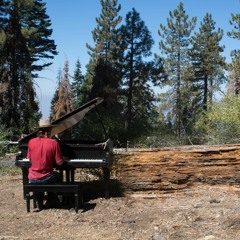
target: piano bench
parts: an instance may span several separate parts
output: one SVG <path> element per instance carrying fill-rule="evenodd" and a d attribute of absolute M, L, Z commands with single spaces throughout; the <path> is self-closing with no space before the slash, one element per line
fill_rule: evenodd
<path fill-rule="evenodd" d="M 76 214 L 78 211 L 79 203 L 79 201 L 82 206 L 83 200 L 81 192 L 80 194 L 79 185 L 76 183 L 56 183 L 54 184 L 25 184 L 24 187 L 25 196 L 26 202 L 27 212 L 30 212 L 30 198 L 31 200 L 30 192 L 45 192 L 64 193 L 73 193 L 74 195 L 74 201 Z M 35 202 L 33 198 L 34 204 L 34 208 L 35 206 Z"/>

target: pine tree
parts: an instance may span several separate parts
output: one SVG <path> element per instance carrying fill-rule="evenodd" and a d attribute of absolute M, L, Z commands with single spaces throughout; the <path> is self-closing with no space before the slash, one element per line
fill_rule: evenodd
<path fill-rule="evenodd" d="M 58 103 L 58 94 L 60 86 L 60 83 L 63 77 L 62 74 L 62 70 L 63 69 L 59 68 L 57 78 L 57 86 L 52 99 L 51 102 L 50 113 L 49 118 L 52 119 L 53 119 L 54 110 L 54 106 L 57 101 Z"/>
<path fill-rule="evenodd" d="M 215 90 L 219 89 L 219 85 L 224 81 L 224 74 L 223 70 L 225 66 L 225 58 L 220 55 L 224 50 L 224 46 L 220 46 L 220 42 L 223 36 L 223 30 L 219 28 L 215 32 L 215 23 L 212 19 L 211 14 L 207 13 L 204 18 L 202 22 L 198 33 L 196 33 L 192 38 L 192 43 L 193 47 L 189 53 L 191 57 L 193 64 L 193 69 L 195 76 L 193 83 L 195 85 L 195 89 L 198 88 L 199 93 L 200 97 L 198 102 L 198 106 L 203 108 L 204 111 L 208 110 L 208 105 L 211 105 L 213 97 L 214 91 Z"/>
<path fill-rule="evenodd" d="M 239 95 L 240 91 L 240 67 L 239 69 L 240 63 L 240 56 L 235 55 L 235 56 L 232 57 L 232 60 L 230 64 L 228 64 L 229 75 L 228 90 L 228 94 L 232 94 Z"/>
<path fill-rule="evenodd" d="M 240 14 L 231 14 L 232 20 L 231 18 L 230 23 L 233 27 L 233 30 L 228 32 L 227 31 L 228 36 L 234 39 L 240 40 Z M 231 54 L 232 55 L 237 54 L 238 56 L 240 51 L 238 48 L 237 50 L 233 50 Z"/>
<path fill-rule="evenodd" d="M 65 61 L 63 72 L 63 78 L 62 78 L 59 86 L 59 90 L 57 94 L 57 100 L 54 104 L 53 106 L 53 110 L 51 118 L 52 122 L 53 121 L 70 112 L 74 110 L 73 107 L 73 97 L 72 90 L 69 78 L 69 65 L 68 61 Z"/>
<path fill-rule="evenodd" d="M 76 63 L 76 67 L 74 73 L 74 75 L 72 83 L 72 88 L 74 100 L 74 104 L 76 108 L 80 106 L 83 102 L 84 96 L 83 87 L 84 77 L 81 70 L 81 64 L 79 60 L 79 58 Z"/>
<path fill-rule="evenodd" d="M 94 59 L 95 63 L 96 63 L 99 58 L 103 58 L 105 63 L 112 62 L 114 57 L 114 49 L 117 48 L 116 41 L 117 25 L 121 22 L 122 18 L 122 17 L 118 15 L 118 13 L 121 9 L 121 5 L 118 5 L 118 0 L 100 0 L 102 8 L 102 13 L 99 18 L 96 18 L 97 26 L 93 31 L 92 33 L 93 37 L 93 39 L 96 44 L 94 48 L 87 44 L 87 46 L 89 50 L 89 54 L 92 59 Z"/>
<path fill-rule="evenodd" d="M 29 1 L 24 1 L 24 6 L 21 11 L 22 32 L 25 38 L 26 44 L 29 50 L 32 63 L 31 67 L 32 73 L 34 70 L 37 77 L 37 71 L 41 71 L 43 68 L 47 67 L 53 63 L 47 61 L 48 59 L 52 60 L 57 53 L 56 46 L 54 40 L 50 39 L 51 35 L 52 35 L 51 22 L 48 15 L 46 13 L 46 3 L 43 3 L 42 0 L 31 0 Z M 43 59 L 46 61 L 38 61 Z"/>
<path fill-rule="evenodd" d="M 109 72 L 111 72 L 115 69 L 115 65 L 117 60 L 116 57 L 118 49 L 119 36 L 117 27 L 120 23 L 122 19 L 118 14 L 121 8 L 118 4 L 118 0 L 100 0 L 102 7 L 102 12 L 99 18 L 96 18 L 97 26 L 92 33 L 95 46 L 93 47 L 87 44 L 88 52 L 90 56 L 90 60 L 87 66 L 86 82 L 89 86 L 85 88 L 91 89 L 90 98 L 99 97 L 108 98 L 104 103 L 108 105 L 115 99 L 119 99 L 116 95 L 115 89 L 119 87 L 119 78 L 116 71 L 114 71 L 114 75 L 109 76 Z M 96 74 L 100 72 L 96 68 L 102 68 L 103 72 L 102 72 L 100 77 Z M 114 99 L 109 97 L 115 95 Z M 101 89 L 97 88 L 101 85 Z"/>
<path fill-rule="evenodd" d="M 174 123 L 176 135 L 179 137 L 182 135 L 183 131 L 182 127 L 183 121 L 183 101 L 184 103 L 183 94 L 183 89 L 185 89 L 187 85 L 184 82 L 188 76 L 186 76 L 189 67 L 187 51 L 188 51 L 190 44 L 190 38 L 191 34 L 195 27 L 196 23 L 196 17 L 194 17 L 189 20 L 189 16 L 185 12 L 184 7 L 182 2 L 180 2 L 177 8 L 173 11 L 169 11 L 170 18 L 167 19 L 167 27 L 160 24 L 160 30 L 158 31 L 159 35 L 162 39 L 159 43 L 159 47 L 165 59 L 165 65 L 167 70 L 168 80 L 164 83 L 169 86 L 168 97 L 170 103 L 171 101 L 172 109 L 172 115 L 174 118 Z"/>
<path fill-rule="evenodd" d="M 7 127 L 13 127 L 26 133 L 30 132 L 33 125 L 35 125 L 40 117 L 39 109 L 34 84 L 34 79 L 37 75 L 37 71 L 41 70 L 45 67 L 50 65 L 51 63 L 42 61 L 48 59 L 52 59 L 56 52 L 56 47 L 53 40 L 49 40 L 53 30 L 49 29 L 51 23 L 46 13 L 45 3 L 40 0 L 31 0 L 27 1 L 21 0 L 9 0 L 7 5 L 3 5 L 2 12 L 4 9 L 4 29 L 3 29 L 6 39 L 1 49 L 3 53 L 0 58 L 1 67 L 0 86 L 0 104 L 3 104 L 1 109 L 1 117 L 0 122 L 7 124 Z"/>
<path fill-rule="evenodd" d="M 120 38 L 119 25 L 122 19 L 122 18 L 119 14 L 121 7 L 118 3 L 118 0 L 100 0 L 102 8 L 100 16 L 96 18 L 97 26 L 92 32 L 93 40 L 95 45 L 92 47 L 87 44 L 88 52 L 90 58 L 89 62 L 86 66 L 87 70 L 82 88 L 82 92 L 84 93 L 84 97 L 83 101 L 87 101 L 96 97 L 101 97 L 105 100 L 101 106 L 101 115 L 102 119 L 107 126 L 109 126 L 108 130 L 111 134 L 116 136 L 119 132 L 119 130 L 114 123 L 121 122 L 122 105 L 120 102 L 120 92 L 121 70 L 118 64 L 119 56 L 121 49 L 119 47 Z M 86 93 L 88 93 L 88 98 L 86 98 Z M 111 111 L 111 117 L 109 114 Z"/>
<path fill-rule="evenodd" d="M 7 17 L 8 13 L 7 5 L 7 1 L 3 0 L 0 0 L 0 112 L 1 114 L 0 121 L 2 125 L 7 123 L 8 119 L 7 114 L 8 116 L 8 111 L 6 107 L 9 103 L 9 95 L 11 90 L 9 85 L 10 79 L 9 77 L 10 75 L 9 69 L 5 68 L 6 59 L 7 55 L 5 54 L 5 50 L 6 38 L 7 38 L 5 30 L 6 30 Z"/>
<path fill-rule="evenodd" d="M 9 112 L 7 115 L 1 115 L 4 117 L 0 120 L 6 123 L 7 127 L 15 126 L 16 128 L 20 128 L 21 124 L 21 117 L 22 109 L 19 108 L 20 98 L 23 76 L 27 75 L 28 64 L 29 60 L 29 52 L 25 43 L 24 37 L 21 31 L 21 18 L 20 10 L 22 6 L 20 1 L 15 0 L 11 4 L 9 8 L 6 13 L 9 16 L 5 27 L 6 41 L 3 48 L 3 53 L 4 67 L 2 70 L 2 76 L 1 80 L 1 84 L 7 86 L 5 89 L 7 91 L 1 93 L 1 99 L 4 103 L 3 108 L 3 113 Z M 8 98 L 3 99 L 4 96 Z"/>
<path fill-rule="evenodd" d="M 7 1 L 5 0 L 0 0 L 0 56 L 1 56 L 3 56 L 3 47 L 6 41 L 6 35 L 4 30 L 5 30 L 7 18 L 7 13 L 6 15 L 7 9 Z M 0 68 L 1 66 L 1 61 L 4 60 L 0 57 Z"/>
<path fill-rule="evenodd" d="M 153 66 L 153 62 L 149 61 L 144 61 L 144 58 L 151 56 L 151 49 L 154 42 L 152 38 L 151 34 L 145 24 L 141 19 L 139 13 L 133 8 L 131 12 L 126 15 L 126 24 L 121 27 L 122 39 L 122 48 L 125 49 L 122 69 L 123 73 L 123 89 L 126 106 L 125 130 L 129 130 L 134 127 L 137 128 L 137 122 L 141 122 L 142 130 L 148 125 L 146 120 L 149 120 L 149 114 L 153 108 L 152 102 L 154 99 L 153 93 L 150 87 L 151 73 Z"/>
<path fill-rule="evenodd" d="M 238 49 L 236 49 L 231 52 L 232 60 L 233 61 L 229 64 L 230 78 L 230 83 L 234 89 L 235 94 L 238 95 L 240 90 L 240 71 L 239 67 L 240 61 L 240 50 Z M 231 18 L 230 23 L 233 27 L 233 30 L 227 33 L 229 37 L 234 38 L 232 39 L 240 40 L 240 14 L 233 14 L 231 15 L 232 19 Z"/>

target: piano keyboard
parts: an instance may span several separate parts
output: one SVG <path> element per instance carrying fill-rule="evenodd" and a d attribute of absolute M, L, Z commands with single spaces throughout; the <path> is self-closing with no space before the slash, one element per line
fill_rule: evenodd
<path fill-rule="evenodd" d="M 103 159 L 72 159 L 70 160 L 66 160 L 66 162 L 103 162 Z M 22 160 L 17 160 L 20 162 L 29 162 L 31 161 L 27 158 L 23 158 Z"/>
<path fill-rule="evenodd" d="M 17 160 L 21 162 L 21 161 L 24 162 L 29 162 L 31 161 L 27 158 L 23 158 L 22 160 Z"/>
<path fill-rule="evenodd" d="M 103 162 L 103 159 L 72 159 L 67 162 Z"/>

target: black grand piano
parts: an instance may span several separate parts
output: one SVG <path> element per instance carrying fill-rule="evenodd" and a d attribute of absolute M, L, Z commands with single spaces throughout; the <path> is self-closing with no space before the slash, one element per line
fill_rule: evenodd
<path fill-rule="evenodd" d="M 113 150 L 112 141 L 108 137 L 106 131 L 102 122 L 101 117 L 97 109 L 97 105 L 103 102 L 103 98 L 95 98 L 71 112 L 52 122 L 54 126 L 51 133 L 51 137 L 56 137 L 61 149 L 64 160 L 64 164 L 61 166 L 56 166 L 56 169 L 60 170 L 61 173 L 66 173 L 65 180 L 66 181 L 74 182 L 74 173 L 77 168 L 102 168 L 105 187 L 105 197 L 108 198 L 109 196 L 109 190 L 110 170 L 112 163 L 112 158 Z M 95 109 L 101 126 L 104 132 L 105 139 L 95 140 L 89 140 L 63 139 L 59 138 L 59 134 L 61 134 L 76 126 L 79 122 L 83 120 L 86 114 L 90 112 L 91 109 Z M 28 145 L 29 140 L 37 136 L 36 135 L 37 131 L 34 132 L 19 140 L 19 151 L 16 159 L 15 166 L 21 167 L 22 171 L 23 181 L 23 185 L 28 183 L 28 168 L 32 165 L 27 157 L 27 153 Z"/>

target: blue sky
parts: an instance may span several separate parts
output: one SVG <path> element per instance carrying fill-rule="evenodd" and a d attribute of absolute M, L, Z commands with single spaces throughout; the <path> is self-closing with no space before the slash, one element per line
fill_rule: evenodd
<path fill-rule="evenodd" d="M 65 59 L 69 61 L 69 74 L 73 75 L 76 62 L 79 58 L 83 73 L 85 73 L 85 67 L 89 60 L 89 56 L 87 53 L 86 42 L 93 46 L 92 31 L 97 26 L 96 19 L 101 13 L 101 7 L 100 0 L 42 0 L 46 3 L 47 13 L 52 23 L 53 34 L 51 38 L 54 39 L 59 54 L 55 57 L 51 66 L 40 73 L 40 78 L 36 80 L 37 86 L 37 92 L 40 103 L 40 109 L 43 114 L 43 118 L 49 118 L 50 103 L 57 85 L 57 76 L 59 69 L 63 68 Z M 229 20 L 231 19 L 231 13 L 235 14 L 240 12 L 240 0 L 182 0 L 186 13 L 191 18 L 197 16 L 197 26 L 195 31 L 197 31 L 199 25 L 206 13 L 212 14 L 212 18 L 216 22 L 216 26 L 224 30 L 224 36 L 221 45 L 225 45 L 224 55 L 229 63 L 230 59 L 230 51 L 234 49 L 239 49 L 239 41 L 230 39 L 227 35 L 227 31 L 232 30 Z M 139 13 L 141 18 L 150 31 L 155 42 L 152 52 L 160 54 L 158 47 L 159 39 L 158 32 L 160 23 L 166 26 L 166 22 L 169 17 L 169 11 L 172 11 L 178 7 L 180 1 L 176 0 L 119 0 L 118 3 L 121 4 L 121 10 L 119 14 L 123 17 L 123 24 L 126 14 L 134 8 Z"/>

